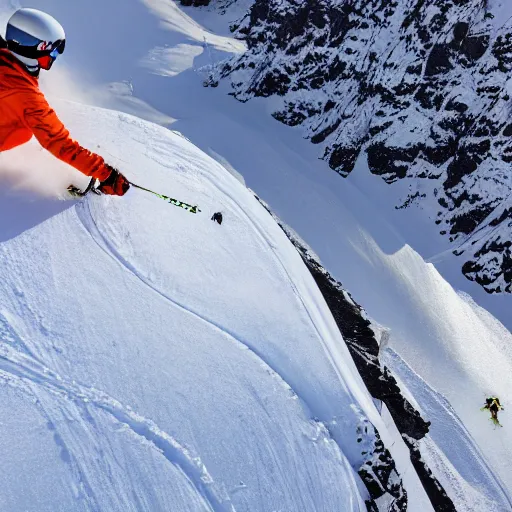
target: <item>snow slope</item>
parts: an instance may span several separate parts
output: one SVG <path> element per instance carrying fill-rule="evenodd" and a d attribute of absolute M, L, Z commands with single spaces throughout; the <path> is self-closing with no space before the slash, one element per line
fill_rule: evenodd
<path fill-rule="evenodd" d="M 508 510 L 511 506 L 510 499 L 500 481 L 494 477 L 492 469 L 487 464 L 483 455 L 455 411 L 446 399 L 429 386 L 391 349 L 386 349 L 383 355 L 383 361 L 389 366 L 400 383 L 401 388 L 415 404 L 422 414 L 432 419 L 433 425 L 424 445 L 423 454 L 432 470 L 439 476 L 442 484 L 450 496 L 454 496 L 457 503 L 464 503 L 463 510 L 472 511 Z"/>
<path fill-rule="evenodd" d="M 271 102 L 257 101 L 241 105 L 228 96 L 225 89 L 203 89 L 201 81 L 208 74 L 201 72 L 199 78 L 196 70 L 230 54 L 212 42 L 204 45 L 205 32 L 226 36 L 225 23 L 212 12 L 182 9 L 188 16 L 183 17 L 179 9 L 162 10 L 166 2 L 148 0 L 144 3 L 134 0 L 123 4 L 123 13 L 119 15 L 119 2 L 112 0 L 95 0 L 78 4 L 62 0 L 33 0 L 30 5 L 48 10 L 58 16 L 72 35 L 64 58 L 46 79 L 46 90 L 57 96 L 65 96 L 87 102 L 111 106 L 172 127 L 182 132 L 195 144 L 242 174 L 250 187 L 258 193 L 287 224 L 294 228 L 318 254 L 331 273 L 340 280 L 376 321 L 390 329 L 390 344 L 408 364 L 431 388 L 445 397 L 465 426 L 468 443 L 475 442 L 479 450 L 468 451 L 466 456 L 476 461 L 471 467 L 483 468 L 487 457 L 492 474 L 478 468 L 469 476 L 460 474 L 458 485 L 464 485 L 464 477 L 479 484 L 474 487 L 484 496 L 481 500 L 494 499 L 495 510 L 502 510 L 509 499 L 512 486 L 510 466 L 512 440 L 509 428 L 495 432 L 479 409 L 486 393 L 506 393 L 511 387 L 510 377 L 512 336 L 498 321 L 479 307 L 487 309 L 509 328 L 512 324 L 510 297 L 489 297 L 476 285 L 465 280 L 449 255 L 442 257 L 447 246 L 440 241 L 434 229 L 411 210 L 405 218 L 393 210 L 395 199 L 386 185 L 369 176 L 364 162 L 360 162 L 348 180 L 344 181 L 327 169 L 325 164 L 317 160 L 316 150 L 303 141 L 299 133 L 272 120 L 268 114 L 272 111 Z M 141 283 L 140 297 L 130 297 L 134 304 L 125 314 L 117 307 L 115 315 L 121 319 L 145 317 L 144 332 L 123 331 L 123 337 L 133 341 L 128 349 L 120 342 L 114 356 L 93 344 L 91 348 L 81 340 L 77 342 L 72 329 L 68 329 L 65 335 L 61 332 L 57 338 L 72 355 L 65 369 L 79 372 L 73 379 L 98 388 L 123 403 L 128 404 L 143 417 L 146 413 L 140 403 L 143 399 L 135 396 L 133 389 L 143 389 L 150 403 L 151 414 L 147 414 L 159 428 L 171 434 L 178 431 L 167 423 L 169 411 L 165 404 L 158 411 L 159 418 L 153 417 L 153 405 L 166 402 L 154 395 L 164 396 L 162 388 L 170 387 L 172 373 L 181 375 L 178 358 L 185 354 L 171 354 L 160 367 L 161 344 L 151 349 L 153 357 L 144 358 L 144 351 L 139 352 L 134 348 L 140 344 L 139 337 L 147 344 L 146 331 L 158 338 L 165 347 L 174 347 L 172 333 L 168 333 L 169 315 L 167 309 L 156 305 L 145 294 L 149 292 L 133 271 L 160 290 L 162 273 L 173 276 L 164 282 L 172 284 L 164 294 L 178 297 L 178 302 L 188 304 L 205 314 L 205 319 L 213 319 L 208 314 L 213 306 L 219 306 L 214 313 L 220 315 L 216 322 L 222 328 L 227 308 L 239 307 L 243 290 L 223 302 L 217 297 L 202 297 L 202 279 L 212 280 L 222 291 L 224 283 L 215 269 L 227 261 L 233 263 L 240 255 L 233 254 L 230 244 L 226 243 L 215 262 L 205 262 L 194 252 L 203 249 L 204 237 L 195 243 L 190 230 L 183 227 L 180 236 L 169 226 L 160 226 L 160 219 L 168 214 L 169 205 L 156 206 L 150 199 L 135 193 L 126 199 L 127 206 L 122 202 L 108 202 L 106 213 L 96 201 L 90 204 L 91 213 L 50 200 L 37 199 L 36 209 L 31 210 L 26 207 L 35 199 L 26 193 L 13 195 L 12 191 L 2 197 L 1 209 L 9 201 L 10 206 L 3 211 L 15 212 L 20 225 L 5 221 L 6 215 L 0 219 L 2 228 L 1 239 L 9 243 L 9 253 L 18 247 L 16 254 L 26 255 L 34 247 L 39 257 L 46 255 L 44 268 L 28 268 L 23 281 L 24 286 L 35 288 L 47 287 L 54 292 L 56 286 L 65 297 L 57 305 L 63 309 L 66 301 L 76 297 L 75 287 L 63 288 L 55 278 L 67 278 L 65 271 L 52 277 L 48 269 L 55 268 L 72 258 L 78 267 L 85 302 L 88 293 L 100 301 L 93 316 L 102 319 L 98 328 L 92 326 L 83 332 L 85 339 L 98 340 L 103 326 L 114 329 L 114 318 L 103 319 L 105 310 L 90 280 L 104 275 L 95 266 L 85 267 L 83 261 L 84 255 L 90 253 L 107 265 L 108 273 L 117 276 L 116 282 Z M 188 162 L 176 160 L 173 152 L 176 146 L 168 147 L 167 134 L 165 144 L 153 144 L 141 133 L 137 138 L 144 147 L 143 154 L 168 166 L 181 166 L 168 175 L 161 169 L 157 171 L 152 162 L 150 171 L 146 159 L 137 164 L 128 146 L 115 139 L 115 129 L 130 132 L 124 124 L 115 128 L 110 135 L 105 135 L 102 115 L 94 122 L 94 116 L 83 113 L 83 117 L 78 116 L 73 123 L 73 134 L 96 147 L 110 161 L 146 184 L 160 188 L 168 182 L 170 191 L 181 197 L 214 207 L 211 198 L 201 199 L 201 180 L 193 174 L 180 181 L 181 173 L 185 173 Z M 305 396 L 312 398 L 307 409 L 323 420 L 324 401 L 317 405 L 315 392 L 322 382 L 339 382 L 333 375 L 332 365 L 310 368 L 309 358 L 313 355 L 308 351 L 302 352 L 302 361 L 308 360 L 304 367 L 295 360 L 301 353 L 294 344 L 291 351 L 281 350 L 281 338 L 287 338 L 289 332 L 298 332 L 290 319 L 279 334 L 280 344 L 268 345 L 272 358 L 272 366 L 298 394 L 295 379 L 304 378 Z M 40 328 L 41 312 L 33 305 L 29 306 L 36 312 L 30 314 L 25 298 L 9 298 L 17 316 L 11 315 L 5 322 L 9 333 L 15 327 L 23 339 L 41 339 L 46 342 L 44 332 L 50 319 L 45 320 Z M 175 257 L 169 248 L 164 255 L 154 247 L 155 240 L 144 237 L 141 225 L 158 225 L 162 230 L 160 239 L 174 239 L 172 251 L 179 251 L 180 258 Z M 16 235 L 50 217 L 52 226 L 51 247 L 47 246 L 43 236 L 29 244 L 33 231 L 14 239 Z M 132 207 L 132 201 L 156 208 L 155 213 L 142 222 L 146 213 L 134 212 L 128 223 L 136 222 L 136 230 L 123 231 L 114 220 L 125 219 Z M 285 475 L 284 488 L 290 489 L 285 494 L 292 508 L 294 498 L 290 498 L 311 474 L 308 468 L 299 468 L 303 477 L 297 479 L 294 472 Z M 149 390 L 150 385 L 144 382 L 140 368 L 155 368 L 162 383 L 157 390 Z M 208 263 L 207 272 L 198 274 L 186 272 L 183 281 L 173 267 L 185 272 L 185 259 L 195 266 L 198 257 L 202 263 Z M 191 407 L 204 426 L 209 422 L 231 442 L 233 430 L 228 430 L 219 418 L 206 421 L 196 408 Z M 236 506 L 247 492 L 237 476 L 236 483 L 227 488 Z M 487 498 L 485 487 L 500 488 L 499 479 L 504 480 L 507 497 Z M 249 450 L 252 467 L 262 467 L 256 440 L 259 431 L 252 436 L 253 448 Z M 263 323 L 269 312 L 262 313 L 262 305 L 253 303 L 247 309 L 256 320 Z M 410 497 L 418 500 L 411 510 L 426 510 L 421 492 L 417 492 L 413 482 Z M 178 412 L 172 421 L 177 421 L 182 417 L 180 407 L 188 406 L 188 401 L 181 397 L 176 398 L 173 393 L 172 402 Z M 52 329 L 57 332 L 62 318 L 56 308 L 54 312 L 44 314 L 50 316 Z M 203 458 L 203 452 L 191 444 L 202 459 L 215 481 L 216 464 Z M 187 438 L 195 436 L 203 445 L 214 439 L 213 434 L 206 438 L 198 436 L 191 427 L 186 427 Z M 112 298 L 121 297 L 124 305 L 127 300 L 118 285 L 113 285 L 109 277 L 108 292 L 114 287 Z M 350 438 L 343 443 L 340 437 L 341 452 L 350 459 L 353 448 Z M 244 315 L 240 315 L 230 332 L 239 338 L 239 330 L 245 336 L 242 319 Z M 276 407 L 277 418 L 291 417 L 298 418 L 299 413 Z M 13 425 L 25 434 L 18 436 L 21 443 L 31 439 L 30 422 L 23 431 L 21 425 Z M 80 301 L 74 308 L 78 321 L 84 318 L 87 305 Z M 267 282 L 263 266 L 250 286 L 256 286 Z M 463 510 L 474 495 L 453 497 Z M 87 482 L 90 465 L 81 475 L 75 468 L 76 482 Z M 65 237 L 70 237 L 72 250 L 59 257 L 56 248 L 69 247 Z M 440 445 L 439 457 L 453 458 L 453 452 Z M 284 290 L 281 270 L 274 282 L 274 289 Z M 205 359 L 209 362 L 222 357 L 210 348 Z M 213 390 L 209 398 L 218 413 L 224 404 L 216 401 Z M 315 385 L 305 384 L 304 368 L 308 368 Z M 136 453 L 132 459 L 120 462 L 130 467 L 141 460 Z M 269 305 L 283 305 L 282 297 L 278 294 L 279 299 L 265 298 Z M 131 266 L 132 274 L 120 268 L 119 257 Z M 44 281 L 34 283 L 29 279 L 38 270 Z M 458 425 L 457 421 L 448 418 L 443 425 L 448 429 Z M 109 259 L 103 249 L 112 252 L 113 247 L 117 253 L 117 260 Z M 278 308 L 272 320 L 281 321 L 286 318 Z M 181 25 L 190 24 L 195 29 L 175 29 L 179 17 Z M 362 405 L 366 399 L 355 400 L 369 416 L 372 410 Z M 65 371 L 47 364 L 68 382 Z M 311 426 L 306 413 L 297 424 Z M 264 477 L 257 473 L 264 483 L 272 482 L 271 472 Z M 192 489 L 192 494 L 200 501 L 205 494 Z M 35 320 L 26 327 L 21 319 L 26 316 Z M 19 169 L 9 175 L 9 182 L 16 181 Z M 99 235 L 89 221 L 93 217 L 98 224 Z M 238 241 L 241 231 L 232 231 L 232 240 Z M 318 487 L 314 487 L 306 496 L 318 496 Z M 94 38 L 90 39 L 90 27 L 92 23 L 96 28 Z M 154 322 L 153 310 L 165 320 Z M 133 367 L 132 355 L 139 359 L 136 371 Z M 234 475 L 233 464 L 226 463 L 230 475 Z M 460 290 L 470 294 L 477 303 L 471 302 Z M 290 465 L 296 466 L 296 456 L 289 456 Z M 80 249 L 79 232 L 81 241 L 87 241 L 86 249 Z M 239 422 L 252 426 L 246 415 Z M 326 473 L 318 471 L 328 488 Z M 209 369 L 210 375 L 219 378 L 219 372 Z M 133 38 L 133 25 L 138 27 L 138 36 Z M 435 265 L 427 263 L 424 259 L 434 257 Z M 300 495 L 313 484 L 302 485 Z M 413 472 L 406 469 L 403 478 L 408 478 Z M 336 405 L 343 408 L 343 419 L 348 401 L 341 405 Z M 183 447 L 188 444 L 180 436 L 178 440 Z M 197 32 L 198 21 L 206 28 Z M 53 494 L 65 492 L 60 488 L 48 493 Z M 219 243 L 218 228 L 215 233 L 215 244 Z M 507 412 L 501 419 L 507 427 Z M 218 441 L 207 450 L 217 450 Z M 314 486 L 325 485 L 314 478 Z M 265 336 L 260 335 L 257 341 L 266 342 Z M 188 380 L 187 393 L 194 387 Z M 4 1 L 4 15 L 10 12 Z M 284 453 L 278 442 L 277 454 Z M 77 488 L 87 488 L 87 483 L 79 484 Z M 314 350 L 314 361 L 321 356 Z M 78 464 L 74 458 L 71 467 L 76 468 Z M 112 367 L 116 369 L 115 376 L 110 376 Z M 21 211 L 30 212 L 21 219 Z M 249 406 L 240 409 L 249 414 Z M 81 232 L 83 223 L 89 230 Z M 344 470 L 339 477 L 348 478 Z M 49 484 L 45 481 L 40 488 L 46 488 Z M 238 274 L 246 277 L 246 269 Z M 329 499 L 331 491 L 327 491 L 325 499 Z M 222 196 L 215 196 L 216 205 Z M 91 240 L 99 241 L 99 245 L 93 245 Z M 407 379 L 403 377 L 404 386 L 408 386 Z M 53 216 L 64 208 L 62 215 Z M 154 67 L 148 67 L 148 62 L 154 62 Z M 145 126 L 139 130 L 154 130 Z M 84 458 L 90 453 L 84 448 Z M 44 229 L 46 222 L 35 231 Z M 109 221 L 101 224 L 103 216 Z M 241 49 L 230 47 L 229 52 Z M 64 231 L 58 236 L 55 229 Z M 15 340 L 21 337 L 10 333 Z M 33 147 L 33 155 L 40 155 Z M 56 450 L 56 464 L 60 464 Z M 280 364 L 279 368 L 274 368 L 276 361 Z M 112 466 L 112 457 L 106 457 Z M 258 244 L 248 242 L 252 248 Z M 103 387 L 104 379 L 110 382 Z M 272 494 L 268 499 L 278 499 Z M 175 55 L 180 56 L 178 65 Z M 66 174 L 61 168 L 61 177 Z M 213 223 L 208 228 L 217 228 Z M 319 348 L 318 339 L 314 346 Z M 257 500 L 266 498 L 258 495 Z M 135 235 L 137 243 L 132 243 Z M 292 319 L 296 318 L 295 310 Z"/>
<path fill-rule="evenodd" d="M 3 390 L 0 400 L 1 453 L 0 500 L 2 510 L 171 510 L 175 511 L 210 510 L 365 510 L 366 491 L 355 470 L 366 460 L 361 451 L 374 441 L 371 419 L 389 445 L 391 439 L 357 371 L 319 291 L 295 249 L 265 209 L 236 178 L 178 134 L 126 115 L 82 106 L 61 104 L 59 110 L 83 143 L 91 143 L 101 133 L 101 145 L 133 180 L 199 203 L 202 213 L 194 215 L 135 189 L 123 199 L 93 196 L 79 203 L 67 202 L 65 210 L 48 218 L 44 201 L 10 203 L 9 212 L 13 225 L 20 210 L 32 209 L 34 227 L 12 237 L 6 236 L 0 246 L 0 380 Z M 222 227 L 209 221 L 209 215 L 222 209 L 225 219 Z M 405 459 L 401 462 L 404 472 L 413 470 Z"/>

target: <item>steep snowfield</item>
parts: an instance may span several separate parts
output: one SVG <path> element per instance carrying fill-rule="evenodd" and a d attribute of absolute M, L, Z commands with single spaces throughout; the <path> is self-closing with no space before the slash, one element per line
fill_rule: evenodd
<path fill-rule="evenodd" d="M 195 216 L 137 190 L 123 200 L 91 197 L 40 223 L 36 216 L 41 204 L 33 202 L 34 227 L 0 244 L 0 370 L 1 490 L 1 510 L 219 510 L 364 510 L 365 491 L 346 457 L 356 466 L 362 446 L 355 441 L 367 415 L 378 425 L 378 414 L 359 377 L 322 298 L 298 254 L 271 217 L 234 177 L 180 136 L 125 115 L 73 106 L 65 117 L 81 140 L 93 142 L 101 125 L 102 145 L 133 179 L 199 203 L 204 212 Z M 225 219 L 222 227 L 210 221 L 210 213 L 222 209 Z M 11 223 L 27 204 L 10 205 Z M 319 421 L 327 421 L 336 441 Z"/>
<path fill-rule="evenodd" d="M 391 349 L 386 349 L 383 360 L 389 366 L 400 383 L 401 389 L 407 393 L 409 398 L 424 415 L 432 419 L 434 426 L 423 448 L 423 455 L 432 470 L 438 475 L 444 488 L 459 506 L 461 510 L 471 511 L 508 510 L 510 506 L 510 501 L 500 481 L 495 478 L 483 455 L 458 416 L 445 397 L 434 390 L 422 379 Z"/>
<path fill-rule="evenodd" d="M 127 497 L 125 502 L 146 504 L 157 498 L 164 509 L 170 496 L 201 507 L 230 494 L 234 507 L 268 510 L 282 499 L 283 510 L 345 509 L 336 490 L 350 485 L 357 498 L 352 471 L 341 469 L 344 455 L 354 463 L 352 430 L 359 416 L 346 410 L 354 402 L 380 426 L 359 380 L 344 356 L 328 364 L 318 315 L 312 315 L 320 336 L 306 313 L 321 299 L 281 233 L 239 185 L 217 166 L 213 176 L 230 182 L 221 193 L 194 163 L 205 159 L 179 138 L 126 118 L 121 121 L 74 108 L 73 132 L 133 178 L 213 211 L 226 208 L 228 222 L 220 228 L 135 191 L 123 201 L 97 200 L 78 206 L 39 198 L 32 210 L 33 195 L 1 195 L 0 239 L 9 250 L 10 271 L 0 286 L 9 290 L 4 311 L 5 339 L 11 339 L 9 372 L 37 370 L 23 385 L 40 396 L 37 403 L 9 386 L 0 427 L 17 435 L 5 438 L 17 469 L 21 452 L 34 494 L 69 501 L 68 488 L 36 470 L 43 459 L 87 500 Z M 479 409 L 487 392 L 505 395 L 512 387 L 512 336 L 483 306 L 510 329 L 512 322 L 510 297 L 487 296 L 478 285 L 466 281 L 435 229 L 412 210 L 405 216 L 393 210 L 395 194 L 360 162 L 347 181 L 328 170 L 299 133 L 270 119 L 271 102 L 236 103 L 223 89 L 204 89 L 195 70 L 229 55 L 225 39 L 204 43 L 205 33 L 227 34 L 214 12 L 185 10 L 206 28 L 197 32 L 197 22 L 156 0 L 126 2 L 120 15 L 117 0 L 74 3 L 66 0 L 33 0 L 30 5 L 48 10 L 60 18 L 72 36 L 63 63 L 71 72 L 71 82 L 58 66 L 47 78 L 47 92 L 104 104 L 171 126 L 228 167 L 232 166 L 287 224 L 294 228 L 376 321 L 390 330 L 390 345 L 400 356 L 393 368 L 412 395 L 425 394 L 415 400 L 432 424 L 432 458 L 459 509 L 469 511 L 475 502 L 498 512 L 510 508 L 512 439 L 508 410 L 500 416 L 505 427 L 496 431 Z M 183 453 L 183 446 L 198 454 L 214 482 L 205 493 L 198 468 Z M 297 295 L 268 246 L 267 231 L 281 257 L 287 251 L 286 268 L 295 284 L 306 282 Z M 310 417 L 338 423 L 337 449 Z M 413 481 L 408 489 L 416 510 L 428 510 Z M 447 401 L 455 414 L 435 415 L 435 400 Z M 440 443 L 445 432 L 458 432 L 457 443 Z M 11 164 L 8 181 L 17 183 L 18 169 Z M 229 197 L 240 201 L 250 217 L 243 216 Z M 148 469 L 144 478 L 137 471 L 142 460 Z M 33 416 L 12 415 L 13 406 Z M 238 288 L 226 286 L 226 277 L 241 284 Z M 34 356 L 52 371 L 44 374 Z M 134 494 L 128 479 L 142 486 Z M 282 378 L 302 400 L 288 400 L 294 396 Z M 280 376 L 261 364 L 262 357 Z M 249 351 L 230 337 L 251 345 Z M 426 390 L 417 391 L 422 379 Z M 71 269 L 73 280 L 65 287 Z M 127 415 L 131 406 L 137 418 Z"/>

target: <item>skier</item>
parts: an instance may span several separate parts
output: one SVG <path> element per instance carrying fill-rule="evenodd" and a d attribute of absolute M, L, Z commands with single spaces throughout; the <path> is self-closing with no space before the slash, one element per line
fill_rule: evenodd
<path fill-rule="evenodd" d="M 485 406 L 480 410 L 489 410 L 491 414 L 491 419 L 495 425 L 499 425 L 501 426 L 498 420 L 498 412 L 505 409 L 501 405 L 498 397 L 487 397 Z"/>
<path fill-rule="evenodd" d="M 26 143 L 34 136 L 42 146 L 58 158 L 90 177 L 99 180 L 98 190 L 106 194 L 122 196 L 131 188 L 128 180 L 116 169 L 105 163 L 102 157 L 84 148 L 71 138 L 68 131 L 48 103 L 38 85 L 38 78 L 41 69 L 50 70 L 57 57 L 63 53 L 65 48 L 65 33 L 63 27 L 50 15 L 34 9 L 23 8 L 16 11 L 8 21 L 5 40 L 0 37 L 0 153 Z"/>

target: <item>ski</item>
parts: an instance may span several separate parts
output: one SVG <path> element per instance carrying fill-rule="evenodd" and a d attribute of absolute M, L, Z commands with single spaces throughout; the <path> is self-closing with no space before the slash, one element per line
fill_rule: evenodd
<path fill-rule="evenodd" d="M 91 178 L 91 179 L 87 187 L 83 191 L 79 188 L 72 184 L 67 188 L 68 193 L 75 198 L 81 198 L 87 196 L 91 192 L 96 193 L 94 194 L 100 195 L 101 193 L 97 190 L 96 186 L 97 182 L 96 178 Z"/>

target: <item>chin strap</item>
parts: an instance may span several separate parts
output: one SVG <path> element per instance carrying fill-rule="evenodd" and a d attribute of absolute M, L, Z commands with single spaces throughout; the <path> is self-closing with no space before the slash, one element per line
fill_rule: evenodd
<path fill-rule="evenodd" d="M 32 76 L 38 79 L 40 72 L 41 69 L 38 63 L 34 65 L 29 64 L 23 60 L 22 61 L 23 57 L 16 54 L 10 50 L 9 50 L 13 58 L 24 67 L 25 70 Z"/>

